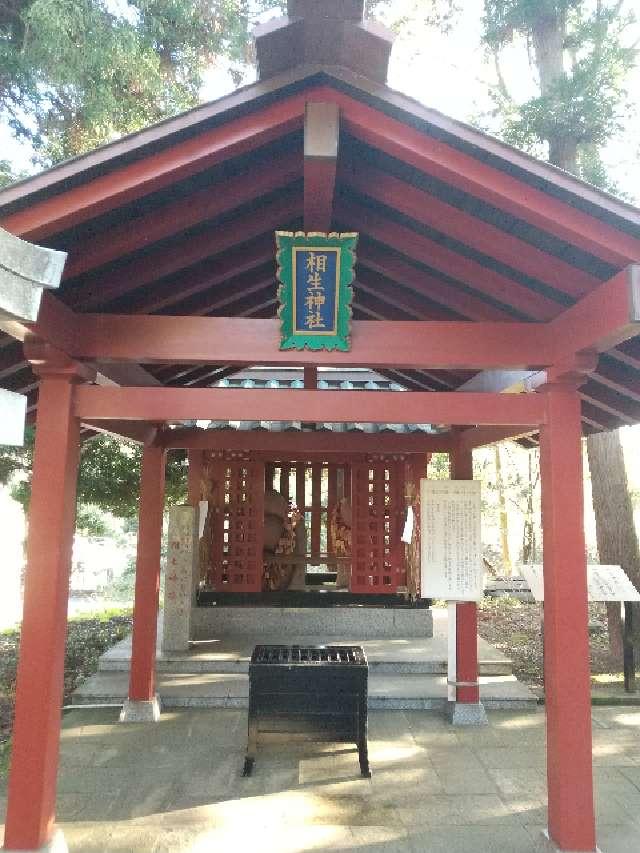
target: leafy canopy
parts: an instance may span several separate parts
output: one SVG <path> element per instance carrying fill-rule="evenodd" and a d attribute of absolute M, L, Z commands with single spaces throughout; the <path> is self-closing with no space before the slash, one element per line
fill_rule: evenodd
<path fill-rule="evenodd" d="M 548 158 L 554 163 L 600 185 L 607 184 L 598 150 L 622 128 L 628 105 L 628 94 L 624 83 L 638 59 L 638 52 L 628 35 L 635 18 L 632 3 L 622 0 L 484 0 L 483 42 L 495 61 L 499 84 L 494 91 L 495 113 L 502 118 L 501 136 L 508 142 L 537 154 L 543 144 L 548 147 Z M 539 92 L 526 101 L 518 101 L 512 95 L 500 63 L 504 49 L 519 39 L 524 39 Z"/>
<path fill-rule="evenodd" d="M 83 443 L 81 450 L 77 490 L 80 526 L 96 526 L 89 523 L 92 512 L 88 507 L 96 507 L 119 518 L 135 518 L 138 510 L 140 467 L 142 452 L 140 446 L 117 440 L 105 435 L 99 435 Z M 10 485 L 13 497 L 27 509 L 31 490 L 31 475 L 35 430 L 28 427 L 25 448 L 0 448 L 0 485 Z M 186 460 L 184 454 L 170 452 L 167 457 L 166 472 L 166 499 L 169 504 L 182 503 L 186 498 Z"/>
<path fill-rule="evenodd" d="M 280 0 L 7 0 L 0 4 L 0 111 L 18 136 L 32 143 L 42 166 L 91 150 L 97 146 L 198 104 L 206 69 L 224 59 L 237 83 L 249 58 L 250 18 L 265 9 L 282 9 Z"/>

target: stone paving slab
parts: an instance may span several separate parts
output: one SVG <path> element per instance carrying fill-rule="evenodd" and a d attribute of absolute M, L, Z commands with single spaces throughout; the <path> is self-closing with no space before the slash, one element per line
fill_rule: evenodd
<path fill-rule="evenodd" d="M 320 645 L 330 643 L 340 645 L 362 645 L 371 669 L 382 672 L 429 673 L 447 674 L 447 636 L 438 635 L 432 638 L 403 638 L 364 640 L 350 636 L 330 638 L 314 635 L 289 636 L 262 634 L 253 636 L 231 636 L 193 643 L 190 651 L 183 653 L 164 653 L 158 646 L 157 653 L 157 671 L 190 672 L 205 671 L 236 671 L 247 672 L 253 648 L 260 643 L 284 643 L 295 645 Z M 484 640 L 478 637 L 478 651 L 481 675 L 510 675 L 512 671 L 511 661 Z M 101 658 L 100 667 L 102 671 L 128 670 L 131 657 L 131 638 L 128 637 L 107 651 Z"/>
<path fill-rule="evenodd" d="M 236 710 L 179 710 L 166 712 L 158 724 L 118 724 L 117 711 L 79 709 L 64 714 L 57 814 L 72 853 L 208 853 L 215 850 L 268 853 L 339 852 L 382 853 L 548 853 L 552 848 L 541 834 L 546 822 L 545 726 L 542 708 L 526 713 L 489 712 L 489 726 L 477 732 L 453 730 L 443 716 L 421 711 L 371 711 L 369 737 L 372 779 L 359 777 L 356 751 L 342 744 L 276 744 L 260 747 L 253 777 L 240 777 L 246 740 L 247 712 Z M 594 771 L 599 845 L 603 853 L 634 853 L 640 846 L 640 709 L 594 709 L 594 745 L 609 762 Z M 0 824 L 4 814 L 4 783 L 0 782 Z"/>
<path fill-rule="evenodd" d="M 192 707 L 229 707 L 248 708 L 249 676 L 241 672 L 225 672 L 173 673 L 159 672 L 157 682 L 157 689 L 163 708 Z M 447 702 L 447 685 L 445 676 L 404 674 L 400 675 L 378 674 L 374 672 L 369 678 L 369 708 L 374 709 L 444 709 Z M 530 708 L 537 702 L 529 690 L 512 676 L 483 676 L 480 680 L 481 699 L 488 708 L 498 709 L 505 707 L 524 709 Z M 73 698 L 74 704 L 122 703 L 126 697 L 128 689 L 128 674 L 122 671 L 101 671 L 84 682 L 75 692 Z"/>

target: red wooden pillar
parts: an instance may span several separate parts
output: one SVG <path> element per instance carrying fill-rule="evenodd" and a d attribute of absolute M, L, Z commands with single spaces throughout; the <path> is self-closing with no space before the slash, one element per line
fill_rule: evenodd
<path fill-rule="evenodd" d="M 583 475 L 580 402 L 576 390 L 550 385 L 547 390 L 547 422 L 542 428 L 540 441 L 544 559 L 544 599 L 545 681 L 547 733 L 548 823 L 550 837 L 561 850 L 590 851 L 595 850 L 595 828 L 592 773 L 592 748 L 587 580 L 583 517 Z"/>
<path fill-rule="evenodd" d="M 164 500 L 165 450 L 150 444 L 143 449 L 141 472 L 138 538 L 137 551 L 135 595 L 129 696 L 121 716 L 121 721 L 132 722 L 158 720 L 159 706 L 155 691 L 155 671 L 158 609 L 159 603 L 160 567 Z"/>
<path fill-rule="evenodd" d="M 475 602 L 459 602 L 456 607 L 456 681 L 465 683 L 470 686 L 460 686 L 456 688 L 456 702 L 466 704 L 477 704 L 480 700 L 478 683 L 479 679 L 479 673 L 477 643 L 477 606 Z M 473 465 L 472 450 L 458 447 L 451 454 L 451 478 L 459 480 L 473 480 Z"/>
<path fill-rule="evenodd" d="M 6 850 L 39 850 L 51 843 L 55 832 L 55 807 L 67 618 L 68 591 L 75 517 L 77 471 L 79 452 L 79 423 L 72 413 L 74 376 L 49 374 L 43 368 L 39 395 L 28 534 L 24 606 L 17 683 L 13 743 L 4 844 Z"/>

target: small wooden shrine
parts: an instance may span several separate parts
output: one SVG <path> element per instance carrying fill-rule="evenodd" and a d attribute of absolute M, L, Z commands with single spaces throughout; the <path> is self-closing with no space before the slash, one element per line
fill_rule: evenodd
<path fill-rule="evenodd" d="M 49 851 L 54 832 L 68 587 L 80 444 L 101 430 L 143 444 L 134 624 L 128 710 L 139 718 L 156 716 L 155 662 L 166 456 L 178 447 L 190 453 L 190 502 L 212 504 L 201 560 L 205 585 L 261 593 L 265 586 L 284 585 L 298 567 L 289 552 L 295 514 L 305 520 L 294 549 L 308 566 L 331 567 L 346 595 L 415 594 L 415 547 L 398 544 L 398 527 L 431 451 L 450 453 L 452 479 L 473 480 L 472 449 L 509 437 L 540 444 L 544 548 L 548 833 L 560 850 L 595 851 L 586 565 L 583 523 L 582 435 L 640 421 L 640 210 L 392 90 L 385 83 L 393 35 L 364 18 L 364 0 L 288 0 L 288 15 L 265 25 L 257 34 L 258 82 L 0 191 L 0 226 L 18 237 L 68 254 L 60 291 L 43 294 L 36 321 L 0 315 L 0 382 L 5 389 L 24 394 L 36 428 L 24 606 L 4 849 Z M 349 346 L 342 349 L 281 349 L 275 232 L 358 234 Z M 479 704 L 476 604 L 458 603 L 455 641 L 457 658 L 456 703 Z M 255 366 L 306 369 L 302 387 L 224 387 L 219 381 Z M 322 388 L 316 369 L 370 369 L 403 388 Z M 317 330 L 328 291 L 314 279 L 313 310 L 305 315 Z M 196 421 L 228 424 L 220 429 L 197 429 Z M 438 425 L 436 435 L 414 430 L 420 424 Z M 236 421 L 255 425 L 248 433 L 228 426 Z"/>

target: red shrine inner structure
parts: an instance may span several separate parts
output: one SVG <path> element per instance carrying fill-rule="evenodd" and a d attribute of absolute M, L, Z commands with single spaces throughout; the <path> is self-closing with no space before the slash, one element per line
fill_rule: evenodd
<path fill-rule="evenodd" d="M 257 32 L 258 82 L 0 191 L 0 225 L 12 234 L 69 254 L 61 288 L 43 295 L 37 322 L 1 318 L 0 384 L 24 395 L 36 428 L 24 609 L 4 849 L 45 850 L 54 837 L 66 615 L 80 443 L 103 431 L 143 445 L 130 703 L 153 702 L 166 455 L 180 449 L 189 453 L 189 501 L 211 501 L 200 580 L 205 588 L 259 595 L 291 582 L 299 565 L 290 553 L 264 556 L 274 493 L 292 502 L 305 521 L 299 563 L 326 570 L 346 595 L 419 596 L 411 550 L 398 541 L 399 528 L 431 452 L 449 453 L 452 479 L 473 479 L 472 449 L 506 438 L 540 444 L 544 540 L 548 833 L 560 850 L 596 850 L 593 798 L 586 563 L 583 526 L 582 435 L 640 421 L 640 211 L 387 87 L 391 34 L 363 17 L 363 0 L 288 0 L 288 14 Z M 358 232 L 350 351 L 280 350 L 274 230 Z M 457 605 L 457 703 L 479 703 L 476 605 Z M 232 384 L 236 373 L 256 368 L 303 370 L 303 380 L 288 386 Z M 374 371 L 390 385 L 324 384 L 327 369 Z M 343 525 L 335 509 L 347 497 L 350 517 L 350 566 L 345 572 Z"/>

